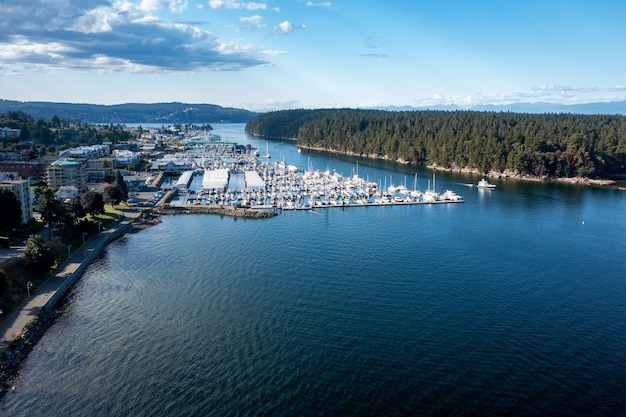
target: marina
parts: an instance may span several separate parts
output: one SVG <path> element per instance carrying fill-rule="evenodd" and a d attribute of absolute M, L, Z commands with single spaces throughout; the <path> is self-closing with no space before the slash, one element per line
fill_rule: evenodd
<path fill-rule="evenodd" d="M 435 187 L 435 176 L 428 180 L 428 187 L 425 191 L 417 190 L 417 174 L 414 179 L 412 189 L 408 188 L 406 183 L 394 186 L 391 178 L 383 183 L 360 178 L 357 165 L 352 176 L 345 176 L 328 168 L 324 170 L 316 169 L 309 163 L 306 170 L 286 162 L 283 158 L 272 163 L 268 153 L 264 158 L 249 147 L 238 146 L 232 142 L 225 143 L 213 137 L 208 141 L 200 141 L 196 138 L 185 140 L 186 150 L 173 156 L 168 162 L 169 166 L 184 167 L 181 174 L 169 174 L 169 179 L 160 187 L 167 191 L 174 191 L 168 203 L 172 206 L 227 206 L 252 209 L 307 210 L 329 207 L 354 207 L 392 205 L 463 203 L 464 199 L 453 191 L 436 192 Z M 162 162 L 156 166 L 165 166 Z"/>
<path fill-rule="evenodd" d="M 291 416 L 348 415 L 550 415 L 603 416 L 624 413 L 626 398 L 621 389 L 626 383 L 622 365 L 626 360 L 626 295 L 624 254 L 623 232 L 626 228 L 624 191 L 551 182 L 496 181 L 497 191 L 476 190 L 479 177 L 454 172 L 438 172 L 433 185 L 432 171 L 399 164 L 296 149 L 292 141 L 262 139 L 244 134 L 243 125 L 215 125 L 216 133 L 270 155 L 273 169 L 277 160 L 312 170 L 310 164 L 349 179 L 355 174 L 387 191 L 389 187 L 399 196 L 414 189 L 455 190 L 468 204 L 401 205 L 371 209 L 249 210 L 265 215 L 277 213 L 275 220 L 257 221 L 219 215 L 164 215 L 158 224 L 113 242 L 89 267 L 68 296 L 68 305 L 25 360 L 14 392 L 3 397 L 1 415 L 19 416 L 82 415 L 207 415 L 231 416 L 254 415 Z M 184 169 L 145 193 L 163 199 Z M 201 191 L 204 168 L 194 173 L 185 197 Z M 227 187 L 245 189 L 245 174 L 233 171 Z M 210 206 L 169 207 L 176 212 L 202 212 Z"/>

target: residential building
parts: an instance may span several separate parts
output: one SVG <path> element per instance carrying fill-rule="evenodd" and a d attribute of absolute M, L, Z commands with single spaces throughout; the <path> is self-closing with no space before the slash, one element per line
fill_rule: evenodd
<path fill-rule="evenodd" d="M 68 149 L 64 150 L 59 153 L 59 156 L 71 158 L 100 158 L 110 154 L 110 146 L 102 144 L 100 145 L 82 146 Z"/>
<path fill-rule="evenodd" d="M 133 167 L 137 166 L 140 162 L 140 158 L 139 153 L 128 150 L 123 150 L 119 149 L 113 151 L 113 155 L 115 158 L 115 166 L 118 168 L 125 168 L 130 166 Z"/>
<path fill-rule="evenodd" d="M 80 191 L 86 190 L 86 170 L 84 161 L 75 159 L 62 159 L 54 162 L 49 165 L 46 170 L 46 177 L 48 185 L 51 188 L 57 189 L 64 186 L 74 186 Z"/>
<path fill-rule="evenodd" d="M 87 182 L 101 182 L 105 180 L 106 175 L 111 174 L 113 169 L 115 165 L 115 158 L 99 158 L 97 159 L 90 159 L 84 160 L 86 170 Z"/>
<path fill-rule="evenodd" d="M 4 180 L 0 179 L 0 187 L 10 189 L 16 196 L 20 204 L 22 216 L 22 224 L 27 224 L 33 217 L 32 201 L 33 199 L 29 182 L 28 180 Z"/>
<path fill-rule="evenodd" d="M 0 128 L 0 138 L 19 138 L 21 134 L 21 129 L 15 129 L 7 127 L 4 127 Z"/>

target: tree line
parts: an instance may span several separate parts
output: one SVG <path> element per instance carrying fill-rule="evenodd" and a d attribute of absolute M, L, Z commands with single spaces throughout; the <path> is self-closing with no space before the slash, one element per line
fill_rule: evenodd
<path fill-rule="evenodd" d="M 299 146 L 386 159 L 414 164 L 433 165 L 450 168 L 465 168 L 476 169 L 484 173 L 509 171 L 517 174 L 541 177 L 605 177 L 626 172 L 626 116 L 614 115 L 533 114 L 523 113 L 460 111 L 415 111 L 397 112 L 373 110 L 341 109 L 300 110 L 271 111 L 246 123 L 246 132 L 258 136 L 296 139 Z"/>
<path fill-rule="evenodd" d="M 131 139 L 131 133 L 123 126 L 110 124 L 96 125 L 75 121 L 67 121 L 55 116 L 48 119 L 35 118 L 20 111 L 9 111 L 0 115 L 0 127 L 7 127 L 21 130 L 19 137 L 12 137 L 2 138 L 0 150 L 5 152 L 14 151 L 26 151 L 32 158 L 49 153 L 55 154 L 62 150 L 76 146 L 100 144 L 104 142 L 117 143 Z"/>

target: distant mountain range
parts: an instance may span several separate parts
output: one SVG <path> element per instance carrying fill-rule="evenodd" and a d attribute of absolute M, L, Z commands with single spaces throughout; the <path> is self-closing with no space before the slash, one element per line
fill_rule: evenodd
<path fill-rule="evenodd" d="M 242 109 L 222 107 L 217 105 L 206 104 L 164 103 L 145 104 L 133 103 L 114 105 L 106 105 L 42 102 L 25 102 L 5 100 L 0 100 L 0 114 L 9 111 L 21 111 L 37 118 L 49 118 L 55 115 L 64 120 L 77 120 L 90 123 L 111 123 L 115 124 L 134 123 L 161 123 L 165 124 L 182 123 L 245 123 L 259 114 L 257 113 Z"/>
<path fill-rule="evenodd" d="M 506 105 L 477 105 L 469 107 L 463 107 L 455 105 L 439 105 L 419 107 L 404 106 L 400 107 L 391 106 L 375 108 L 380 110 L 401 111 L 428 110 L 455 111 L 460 110 L 484 111 L 501 112 L 528 113 L 559 113 L 582 114 L 612 114 L 626 115 L 626 101 L 615 101 L 611 102 L 600 102 L 580 104 L 570 104 L 572 105 L 539 102 L 537 103 L 514 103 Z"/>
<path fill-rule="evenodd" d="M 11 111 L 21 111 L 37 118 L 49 118 L 55 115 L 66 120 L 78 120 L 90 123 L 111 123 L 115 124 L 134 123 L 161 123 L 165 124 L 182 123 L 246 123 L 261 113 L 209 104 L 188 104 L 179 102 L 146 104 L 134 103 L 111 105 L 43 102 L 25 102 L 0 99 L 0 113 Z M 441 105 L 417 107 L 407 106 L 398 106 L 376 107 L 371 109 L 394 111 L 438 110 L 445 111 L 467 110 L 480 111 L 527 113 L 560 113 L 583 114 L 613 114 L 626 115 L 626 101 L 615 101 L 568 105 L 549 103 L 516 103 L 505 105 L 478 105 L 467 108 L 455 105 Z"/>

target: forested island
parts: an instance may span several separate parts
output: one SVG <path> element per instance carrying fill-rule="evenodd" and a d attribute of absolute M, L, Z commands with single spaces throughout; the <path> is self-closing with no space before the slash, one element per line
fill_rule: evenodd
<path fill-rule="evenodd" d="M 132 103 L 113 105 L 105 105 L 70 103 L 38 102 L 25 102 L 5 100 L 0 99 L 0 112 L 19 111 L 26 113 L 34 117 L 46 119 L 56 116 L 62 119 L 95 123 L 113 124 L 136 123 L 162 123 L 167 125 L 177 123 L 242 123 L 246 122 L 258 114 L 247 110 L 208 104 L 191 104 L 175 102 L 171 103 L 156 103 L 150 104 Z"/>
<path fill-rule="evenodd" d="M 295 139 L 300 147 L 437 167 L 447 169 L 476 171 L 484 174 L 491 173 L 523 177 L 550 178 L 607 178 L 623 176 L 626 172 L 626 116 L 616 115 L 531 114 L 525 113 L 461 111 L 413 111 L 401 112 L 348 109 L 319 109 L 315 110 L 289 110 L 266 113 L 251 120 L 246 124 L 246 132 L 258 136 Z"/>

